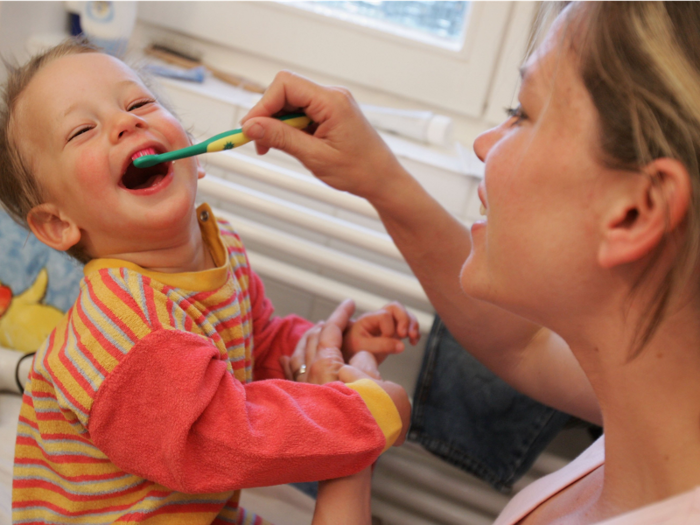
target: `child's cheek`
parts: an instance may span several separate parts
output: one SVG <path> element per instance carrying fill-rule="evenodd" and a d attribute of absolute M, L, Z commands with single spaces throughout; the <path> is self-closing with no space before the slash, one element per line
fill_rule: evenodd
<path fill-rule="evenodd" d="M 90 151 L 83 151 L 78 154 L 75 167 L 76 183 L 81 186 L 82 190 L 88 193 L 95 193 L 99 194 L 101 190 L 105 189 L 105 185 L 110 183 L 112 178 L 116 178 L 111 172 L 108 165 L 105 161 L 104 157 Z M 114 181 L 118 184 L 118 178 Z"/>
<path fill-rule="evenodd" d="M 168 117 L 164 117 L 164 125 L 162 128 L 168 142 L 173 145 L 173 149 L 177 149 L 189 146 L 191 142 L 185 130 L 177 119 L 171 115 L 166 116 Z"/>

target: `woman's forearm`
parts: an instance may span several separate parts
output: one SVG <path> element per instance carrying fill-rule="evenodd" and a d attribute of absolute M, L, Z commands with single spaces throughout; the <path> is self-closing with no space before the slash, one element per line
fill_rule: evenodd
<path fill-rule="evenodd" d="M 358 473 L 344 478 L 320 481 L 317 499 L 312 525 L 371 525 L 371 466 Z"/>

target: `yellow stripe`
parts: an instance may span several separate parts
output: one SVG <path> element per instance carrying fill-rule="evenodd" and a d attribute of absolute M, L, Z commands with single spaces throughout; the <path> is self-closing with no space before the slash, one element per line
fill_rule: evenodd
<path fill-rule="evenodd" d="M 242 132 L 230 135 L 215 141 L 207 145 L 207 152 L 216 152 L 240 146 L 247 143 L 251 140 L 244 134 Z"/>
<path fill-rule="evenodd" d="M 389 395 L 376 383 L 369 379 L 361 379 L 361 380 L 346 384 L 346 386 L 358 392 L 367 406 L 385 436 L 386 442 L 383 452 L 392 446 L 401 433 L 402 429 L 402 421 L 397 409 Z"/>

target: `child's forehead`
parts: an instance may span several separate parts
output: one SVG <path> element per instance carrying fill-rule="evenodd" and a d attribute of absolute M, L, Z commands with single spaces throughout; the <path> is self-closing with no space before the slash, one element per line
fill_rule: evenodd
<path fill-rule="evenodd" d="M 40 112 L 43 118 L 58 123 L 74 108 L 97 103 L 108 97 L 114 96 L 115 90 L 122 91 L 122 86 L 136 85 L 145 87 L 136 73 L 121 61 L 106 54 L 94 52 L 68 55 L 54 59 L 38 71 L 26 87 L 18 101 L 17 116 Z"/>
<path fill-rule="evenodd" d="M 121 61 L 103 53 L 92 52 L 67 55 L 53 60 L 38 72 L 34 80 L 44 81 L 50 83 L 65 81 L 74 84 L 78 84 L 82 81 L 93 82 L 98 78 L 106 81 L 131 80 L 140 80 L 134 71 Z"/>

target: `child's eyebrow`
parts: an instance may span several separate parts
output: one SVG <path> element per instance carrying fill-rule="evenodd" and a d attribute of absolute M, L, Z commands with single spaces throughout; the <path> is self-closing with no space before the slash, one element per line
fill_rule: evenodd
<path fill-rule="evenodd" d="M 126 79 L 117 82 L 116 85 L 119 86 L 135 86 L 141 88 L 143 88 L 142 84 L 134 80 L 130 79 Z M 75 103 L 70 105 L 64 112 L 62 116 L 64 118 L 66 117 L 79 106 L 80 102 Z"/>
<path fill-rule="evenodd" d="M 142 87 L 141 83 L 138 82 L 132 79 L 126 79 L 118 82 L 117 81 L 117 85 L 121 86 L 122 85 L 134 85 L 138 87 Z"/>

